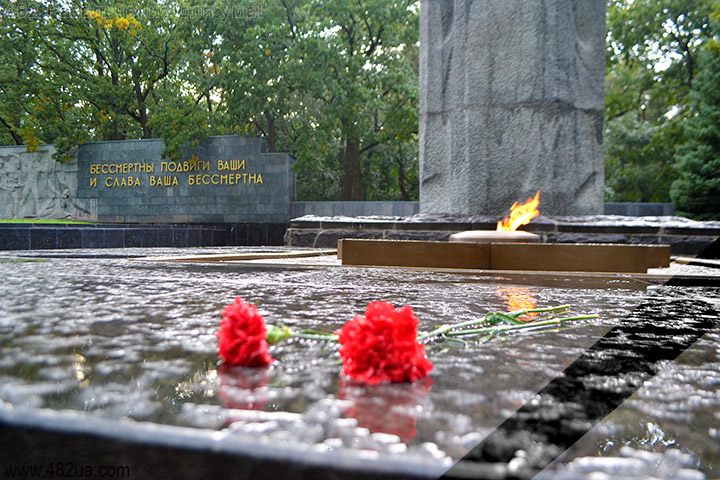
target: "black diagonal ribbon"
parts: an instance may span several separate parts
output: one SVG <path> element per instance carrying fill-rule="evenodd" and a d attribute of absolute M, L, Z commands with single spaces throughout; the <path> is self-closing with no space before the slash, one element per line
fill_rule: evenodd
<path fill-rule="evenodd" d="M 529 479 L 547 466 L 635 392 L 662 367 L 663 361 L 672 361 L 714 327 L 720 318 L 720 312 L 713 304 L 699 299 L 673 298 L 658 295 L 635 309 L 630 316 L 606 334 L 457 463 L 441 479 Z"/>

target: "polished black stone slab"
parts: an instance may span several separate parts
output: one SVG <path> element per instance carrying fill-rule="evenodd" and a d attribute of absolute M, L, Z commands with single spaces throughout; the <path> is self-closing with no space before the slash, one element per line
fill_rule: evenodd
<path fill-rule="evenodd" d="M 79 248 L 174 247 L 233 246 L 276 246 L 283 245 L 287 224 L 248 223 L 224 224 L 86 224 L 6 223 L 0 225 L 0 250 L 74 249 Z"/>

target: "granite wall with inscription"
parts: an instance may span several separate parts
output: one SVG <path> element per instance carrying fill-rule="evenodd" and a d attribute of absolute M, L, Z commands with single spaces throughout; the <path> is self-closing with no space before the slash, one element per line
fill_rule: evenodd
<path fill-rule="evenodd" d="M 78 199 L 85 204 L 93 217 L 103 222 L 125 222 L 220 223 L 259 222 L 275 223 L 288 221 L 290 202 L 294 200 L 295 184 L 294 174 L 291 169 L 293 157 L 282 153 L 266 153 L 264 139 L 234 136 L 216 136 L 202 142 L 194 151 L 187 148 L 181 160 L 173 161 L 160 157 L 164 147 L 161 139 L 114 142 L 99 142 L 83 145 L 78 151 Z"/>
<path fill-rule="evenodd" d="M 202 143 L 194 150 L 187 149 L 179 162 L 162 158 L 163 144 L 160 139 L 87 143 L 77 150 L 77 159 L 63 165 L 52 159 L 54 148 L 50 145 L 42 146 L 37 152 L 27 153 L 24 147 L 0 147 L 0 218 L 66 219 L 126 223 L 287 223 L 295 191 L 295 176 L 291 168 L 294 158 L 284 153 L 266 153 L 264 139 L 234 136 L 216 136 Z"/>

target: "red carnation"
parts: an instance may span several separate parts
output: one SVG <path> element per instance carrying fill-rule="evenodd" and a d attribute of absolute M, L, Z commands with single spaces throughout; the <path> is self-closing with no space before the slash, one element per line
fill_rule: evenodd
<path fill-rule="evenodd" d="M 242 297 L 236 297 L 234 302 L 223 309 L 220 329 L 216 335 L 219 340 L 219 355 L 228 365 L 237 365 L 249 367 L 258 367 L 270 364 L 273 360 L 268 351 L 269 346 L 266 340 L 267 331 L 262 315 L 258 313 L 256 306 L 248 304 Z"/>
<path fill-rule="evenodd" d="M 388 302 L 373 302 L 368 305 L 364 316 L 356 316 L 335 333 L 339 335 L 339 343 L 343 345 L 339 352 L 342 359 L 344 374 L 354 379 L 371 384 L 379 384 L 383 382 L 412 382 L 426 377 L 433 367 L 426 354 L 424 345 L 417 341 L 417 326 L 419 322 L 411 307 L 405 306 L 397 310 Z"/>

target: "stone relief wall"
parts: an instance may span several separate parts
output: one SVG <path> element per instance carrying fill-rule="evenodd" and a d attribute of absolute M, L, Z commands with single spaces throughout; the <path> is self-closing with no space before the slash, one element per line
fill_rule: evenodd
<path fill-rule="evenodd" d="M 51 158 L 55 150 L 52 145 L 42 145 L 37 152 L 28 153 L 25 146 L 0 147 L 0 218 L 11 219 L 64 219 L 81 220 L 89 218 L 89 213 L 76 199 L 78 187 L 77 180 L 78 162 L 61 163 Z"/>

